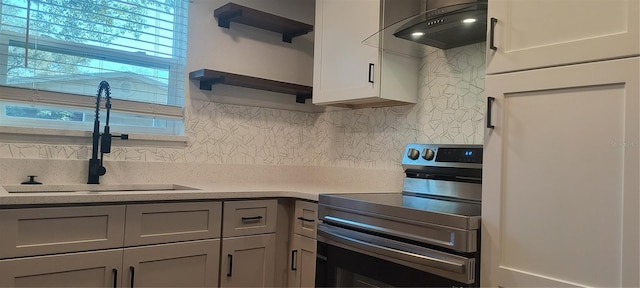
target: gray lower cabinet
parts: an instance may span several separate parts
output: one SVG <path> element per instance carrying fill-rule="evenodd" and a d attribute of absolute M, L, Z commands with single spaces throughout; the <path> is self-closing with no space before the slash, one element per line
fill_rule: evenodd
<path fill-rule="evenodd" d="M 5 260 L 0 260 L 0 287 L 217 287 L 218 281 L 219 238 L 207 240 L 155 245 L 121 249 L 21 258 Z"/>
<path fill-rule="evenodd" d="M 294 213 L 291 222 L 293 228 L 290 238 L 290 251 L 288 275 L 288 287 L 315 287 L 316 256 L 317 242 L 316 243 L 317 213 L 318 207 L 317 203 L 307 201 L 295 200 Z"/>
<path fill-rule="evenodd" d="M 119 286 L 121 279 L 123 253 L 122 249 L 107 250 L 56 255 L 0 260 L 0 287 L 114 287 Z"/>
<path fill-rule="evenodd" d="M 266 234 L 236 237 L 226 238 L 222 239 L 222 244 L 220 282 L 220 287 L 273 287 L 275 274 L 275 257 L 276 237 L 274 233 Z"/>
<path fill-rule="evenodd" d="M 222 203 L 214 201 L 184 203 L 159 203 L 145 204 L 7 209 L 0 209 L 0 287 L 217 287 L 218 283 Z"/>
<path fill-rule="evenodd" d="M 216 287 L 218 283 L 219 254 L 220 240 L 216 239 L 145 246 L 124 249 L 122 287 Z"/>
<path fill-rule="evenodd" d="M 295 222 L 290 222 L 289 213 L 281 223 L 283 230 L 277 233 L 278 202 L 275 198 L 238 201 L 217 201 L 178 203 L 156 203 L 117 205 L 35 208 L 0 209 L 0 287 L 257 287 L 282 286 L 288 277 L 289 286 L 302 287 L 313 286 L 315 269 L 315 203 L 305 202 L 296 203 Z M 280 249 L 276 242 L 282 240 L 293 249 L 286 255 L 286 246 Z M 290 272 L 286 273 L 285 266 L 290 256 Z M 289 225 L 296 231 L 290 235 Z"/>
<path fill-rule="evenodd" d="M 291 251 L 291 260 L 289 270 L 289 287 L 315 287 L 316 253 L 317 244 L 315 239 L 296 234 L 292 236 Z"/>
<path fill-rule="evenodd" d="M 276 253 L 277 199 L 264 199 L 261 200 L 224 201 L 223 218 L 220 281 L 220 287 L 275 287 L 276 261 Z"/>

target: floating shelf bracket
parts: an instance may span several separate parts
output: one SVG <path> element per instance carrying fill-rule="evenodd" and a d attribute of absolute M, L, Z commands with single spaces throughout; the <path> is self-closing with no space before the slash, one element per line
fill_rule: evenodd
<path fill-rule="evenodd" d="M 305 103 L 307 99 L 312 99 L 312 94 L 310 93 L 298 93 L 300 94 L 296 94 L 296 102 L 299 103 Z"/>
<path fill-rule="evenodd" d="M 204 80 L 200 80 L 199 87 L 202 90 L 206 90 L 210 91 L 212 90 L 212 86 L 216 84 L 224 83 L 224 78 L 222 75 L 221 77 L 208 79 Z"/>
<path fill-rule="evenodd" d="M 218 26 L 221 27 L 229 29 L 230 27 L 231 20 L 235 17 L 243 16 L 242 15 L 242 10 L 238 10 L 234 11 L 230 11 L 226 13 L 224 13 L 218 16 Z"/>

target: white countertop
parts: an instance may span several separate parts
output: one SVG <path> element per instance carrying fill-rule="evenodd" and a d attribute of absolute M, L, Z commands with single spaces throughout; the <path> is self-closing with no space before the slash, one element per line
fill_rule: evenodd
<path fill-rule="evenodd" d="M 89 187 L 100 187 L 100 185 L 95 186 L 74 184 L 68 185 L 69 189 L 60 189 L 66 185 L 49 186 L 45 185 L 36 185 L 38 192 L 7 192 L 22 188 L 15 185 L 0 187 L 0 206 L 15 205 L 60 204 L 119 202 L 156 201 L 187 200 L 244 199 L 253 198 L 270 198 L 275 197 L 294 198 L 317 201 L 320 194 L 329 193 L 355 193 L 368 191 L 345 191 L 335 187 L 325 187 L 295 184 L 290 185 L 284 184 L 248 185 L 236 184 L 232 185 L 196 184 L 185 185 L 178 183 L 174 184 L 196 189 L 174 190 L 150 190 L 142 191 L 138 190 L 118 191 L 82 191 Z M 45 192 L 48 188 L 55 191 L 66 190 L 78 190 L 71 192 Z M 119 185 L 124 190 L 128 189 L 122 185 Z M 7 190 L 3 187 L 12 187 Z M 385 191 L 389 192 L 399 192 L 397 191 Z"/>
<path fill-rule="evenodd" d="M 100 179 L 101 184 L 86 184 L 87 174 L 85 161 L 48 160 L 33 159 L 3 159 L 0 171 L 0 206 L 22 205 L 98 203 L 113 202 L 234 199 L 287 197 L 317 201 L 320 194 L 328 193 L 387 192 L 401 192 L 404 174 L 401 170 L 385 170 L 313 166 L 296 166 L 224 165 L 204 163 L 169 163 L 112 161 L 108 163 L 108 173 Z M 20 185 L 28 179 L 27 175 L 38 175 L 36 180 L 44 185 Z M 186 186 L 197 189 L 182 189 L 174 185 Z"/>

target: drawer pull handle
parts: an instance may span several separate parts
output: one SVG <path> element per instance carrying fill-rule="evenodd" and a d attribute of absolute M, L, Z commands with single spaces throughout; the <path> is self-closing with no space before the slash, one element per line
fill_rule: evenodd
<path fill-rule="evenodd" d="M 261 216 L 257 216 L 253 217 L 243 217 L 241 218 L 242 222 L 254 222 L 259 221 L 264 218 Z"/>
<path fill-rule="evenodd" d="M 228 255 L 228 268 L 227 277 L 231 277 L 232 276 L 233 260 L 233 255 L 229 254 Z"/>
<path fill-rule="evenodd" d="M 495 45 L 494 41 L 495 35 L 495 27 L 498 21 L 496 18 L 491 18 L 490 21 L 490 31 L 489 42 L 490 40 L 489 48 L 494 51 L 498 49 Z"/>
<path fill-rule="evenodd" d="M 117 288 L 118 271 L 118 270 L 114 268 L 112 269 L 113 275 L 113 287 L 116 288 Z"/>
<path fill-rule="evenodd" d="M 487 97 L 487 102 L 486 121 L 486 128 L 490 129 L 494 129 L 495 127 L 496 126 L 492 124 L 492 106 L 495 101 L 495 97 Z"/>
<path fill-rule="evenodd" d="M 292 250 L 291 257 L 291 270 L 293 271 L 297 271 L 297 267 L 296 258 L 298 250 Z"/>
<path fill-rule="evenodd" d="M 134 288 L 134 280 L 135 270 L 134 266 L 130 266 L 130 287 L 133 288 Z"/>
<path fill-rule="evenodd" d="M 315 222 L 315 221 L 314 219 L 310 219 L 302 217 L 298 217 L 297 219 L 298 219 L 305 222 Z"/>
<path fill-rule="evenodd" d="M 374 63 L 369 63 L 369 69 L 368 82 L 370 83 L 374 83 Z"/>

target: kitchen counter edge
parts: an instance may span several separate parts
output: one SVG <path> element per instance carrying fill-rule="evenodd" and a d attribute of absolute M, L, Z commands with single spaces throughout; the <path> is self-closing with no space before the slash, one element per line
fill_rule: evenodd
<path fill-rule="evenodd" d="M 241 199 L 264 198 L 293 198 L 318 202 L 319 194 L 332 193 L 355 193 L 367 191 L 343 191 L 338 188 L 304 187 L 293 188 L 289 187 L 227 187 L 209 188 L 196 185 L 184 185 L 198 189 L 196 190 L 148 191 L 118 191 L 96 192 L 85 191 L 79 192 L 48 192 L 26 193 L 10 193 L 0 187 L 0 206 L 25 205 L 77 204 L 82 203 L 146 202 L 151 201 L 175 201 Z"/>

